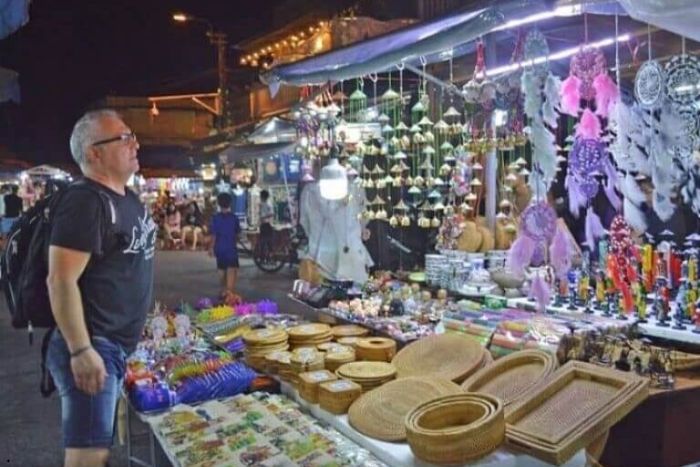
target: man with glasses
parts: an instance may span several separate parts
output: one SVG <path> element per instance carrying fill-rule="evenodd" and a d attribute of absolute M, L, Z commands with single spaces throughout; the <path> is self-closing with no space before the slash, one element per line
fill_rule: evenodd
<path fill-rule="evenodd" d="M 125 371 L 125 358 L 136 347 L 152 302 L 153 278 L 153 257 L 155 249 L 156 225 L 135 193 L 126 187 L 127 181 L 139 168 L 137 156 L 139 145 L 134 134 L 113 110 L 88 112 L 75 124 L 70 140 L 71 152 L 85 179 L 67 188 L 53 212 L 49 254 L 48 290 L 57 327 L 50 341 L 47 356 L 47 364 L 61 396 L 65 467 L 98 466 L 106 465 L 113 436 L 116 407 Z"/>

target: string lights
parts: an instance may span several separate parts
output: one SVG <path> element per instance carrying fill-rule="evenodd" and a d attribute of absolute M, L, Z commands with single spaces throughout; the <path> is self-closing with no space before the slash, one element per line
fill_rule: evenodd
<path fill-rule="evenodd" d="M 319 21 L 317 24 L 305 27 L 282 39 L 266 44 L 258 49 L 250 51 L 240 58 L 240 65 L 255 67 L 261 66 L 265 68 L 269 68 L 271 62 L 277 57 L 293 51 L 303 45 L 309 40 L 319 33 L 324 31 L 330 24 L 325 21 Z M 314 46 L 314 52 L 320 52 L 319 48 Z"/>

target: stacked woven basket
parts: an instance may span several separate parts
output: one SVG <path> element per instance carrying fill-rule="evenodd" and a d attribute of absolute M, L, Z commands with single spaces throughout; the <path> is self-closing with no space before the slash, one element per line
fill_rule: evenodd
<path fill-rule="evenodd" d="M 396 343 L 393 339 L 378 337 L 360 338 L 355 345 L 357 360 L 364 361 L 368 361 L 391 362 L 393 357 L 396 355 Z"/>
<path fill-rule="evenodd" d="M 286 332 L 279 328 L 266 328 L 268 329 L 250 330 L 242 336 L 246 346 L 244 351 L 246 363 L 253 368 L 263 372 L 266 367 L 266 362 L 265 357 L 269 354 L 279 351 L 283 351 L 289 349 L 288 340 L 288 336 Z"/>
<path fill-rule="evenodd" d="M 361 386 L 363 392 L 369 391 L 378 387 L 394 379 L 396 375 L 396 370 L 394 366 L 389 363 L 383 362 L 352 362 L 340 366 L 336 371 L 336 375 L 340 378 L 351 380 Z"/>
<path fill-rule="evenodd" d="M 356 361 L 356 355 L 355 350 L 351 347 L 335 343 L 326 343 L 318 346 L 320 350 L 325 352 L 324 359 L 325 369 L 335 372 L 338 368 L 344 364 Z"/>
<path fill-rule="evenodd" d="M 287 330 L 289 337 L 289 344 L 294 349 L 302 347 L 315 347 L 320 344 L 332 341 L 331 329 L 329 325 L 318 323 L 314 323 L 312 324 L 306 324 L 292 327 Z"/>
<path fill-rule="evenodd" d="M 347 337 L 363 337 L 369 334 L 369 330 L 368 329 L 358 325 L 351 324 L 349 325 L 341 325 L 335 326 L 331 328 L 331 332 L 335 340 L 342 338 Z"/>
<path fill-rule="evenodd" d="M 499 447 L 503 443 L 505 436 L 505 423 L 503 405 L 499 398 L 480 393 L 468 393 L 441 397 L 421 404 L 411 411 L 405 419 L 405 425 L 407 440 L 415 456 L 424 461 L 439 464 L 459 464 L 482 457 Z"/>
<path fill-rule="evenodd" d="M 342 379 L 334 381 L 322 383 L 319 386 L 318 398 L 320 407 L 328 412 L 336 414 L 342 414 L 346 413 L 355 400 L 362 394 L 362 387 L 358 384 L 349 380 Z"/>

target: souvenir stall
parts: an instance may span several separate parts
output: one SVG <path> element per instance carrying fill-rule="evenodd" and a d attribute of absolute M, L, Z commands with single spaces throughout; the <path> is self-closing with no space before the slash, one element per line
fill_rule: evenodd
<path fill-rule="evenodd" d="M 665 31 L 636 21 L 648 13 L 633 2 L 562 3 L 508 2 L 498 7 L 469 12 L 431 23 L 439 32 L 417 27 L 301 62 L 277 67 L 261 76 L 273 91 L 281 84 L 318 85 L 333 98 L 299 110 L 299 127 L 313 144 L 304 153 L 309 175 L 317 165 L 328 168 L 319 178 L 328 184 L 347 176 L 351 197 L 365 197 L 359 222 L 385 226 L 371 231 L 381 250 L 394 249 L 393 276 L 422 287 L 436 300 L 439 292 L 455 298 L 439 308 L 440 322 L 432 332 L 465 335 L 479 341 L 497 358 L 535 347 L 556 354 L 560 363 L 575 359 L 613 368 L 629 378 L 636 373 L 656 390 L 672 387 L 674 379 L 685 387 L 684 371 L 696 367 L 694 334 L 697 300 L 697 179 L 697 69 L 693 53 L 698 44 L 667 31 L 680 31 L 667 22 L 679 20 L 653 18 Z M 380 320 L 391 317 L 399 328 L 398 305 L 415 304 L 415 294 L 385 293 L 326 284 L 325 291 L 301 283 L 295 295 L 319 307 L 319 312 L 386 334 Z M 381 136 L 365 136 L 359 144 L 343 144 L 346 127 L 358 123 L 380 125 Z M 564 49 L 548 42 L 556 28 L 568 30 L 567 40 L 581 45 Z M 415 249 L 406 245 L 413 237 L 428 245 L 426 256 L 406 267 Z M 485 305 L 456 304 L 459 297 L 500 302 L 500 309 Z M 504 42 L 515 44 L 505 65 L 494 57 L 504 57 Z M 698 459 L 686 450 L 676 458 L 689 462 Z M 698 16 L 698 10 L 686 4 L 686 14 Z M 402 269 L 422 269 L 424 273 L 402 274 Z M 407 85 L 407 75 L 419 82 L 417 87 Z M 680 216 L 685 228 L 672 227 Z"/>
<path fill-rule="evenodd" d="M 282 84 L 325 86 L 317 98 L 297 110 L 303 177 L 310 251 L 327 281 L 296 281 L 293 296 L 314 308 L 312 323 L 278 315 L 270 304 L 256 305 L 256 320 L 244 320 L 249 304 L 206 305 L 195 320 L 211 340 L 239 357 L 237 361 L 279 385 L 280 396 L 244 395 L 205 405 L 202 413 L 182 406 L 153 425 L 155 433 L 181 453 L 176 459 L 185 465 L 201 463 L 200 447 L 208 447 L 207 460 L 291 459 L 284 417 L 319 420 L 366 451 L 372 460 L 394 466 L 445 465 L 581 465 L 601 459 L 603 465 L 682 465 L 700 460 L 693 438 L 700 415 L 697 408 L 699 356 L 696 351 L 698 235 L 696 226 L 681 232 L 654 228 L 671 221 L 679 210 L 700 211 L 696 204 L 698 78 L 700 71 L 689 49 L 698 45 L 637 22 L 636 2 L 524 2 L 517 0 L 453 15 L 269 71 L 262 76 L 273 92 Z M 395 250 L 398 266 L 368 277 L 359 271 L 373 262 L 359 240 L 374 238 L 376 250 Z M 581 45 L 569 48 L 549 44 L 552 29 Z M 321 441 L 305 453 L 319 459 L 328 454 Z M 654 62 L 655 41 L 663 42 L 666 58 Z M 646 39 L 648 60 L 641 64 L 639 44 Z M 333 236 L 323 233 L 323 224 L 333 223 Z"/>

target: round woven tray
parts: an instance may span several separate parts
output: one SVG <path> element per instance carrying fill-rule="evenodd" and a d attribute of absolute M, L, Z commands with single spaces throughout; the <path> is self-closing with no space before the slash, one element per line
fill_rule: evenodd
<path fill-rule="evenodd" d="M 503 404 L 499 399 L 489 395 L 477 393 L 445 396 L 423 403 L 410 412 L 405 420 L 407 440 L 415 456 L 424 461 L 439 464 L 460 464 L 477 459 L 493 451 L 501 445 L 505 437 L 505 424 Z"/>
<path fill-rule="evenodd" d="M 255 329 L 244 333 L 242 337 L 247 344 L 262 345 L 276 343 L 286 340 L 288 335 L 282 328 L 266 328 L 264 329 Z"/>
<path fill-rule="evenodd" d="M 406 346 L 393 358 L 392 363 L 397 368 L 398 378 L 413 376 L 434 377 L 441 377 L 456 382 L 461 382 L 477 370 L 482 364 L 485 351 L 477 341 L 465 336 L 445 334 L 426 337 Z"/>
<path fill-rule="evenodd" d="M 375 390 L 366 393 L 354 402 L 349 411 L 349 423 L 358 431 L 370 437 L 387 441 L 400 441 L 406 438 L 405 418 L 414 408 L 423 403 L 441 396 L 458 394 L 462 392 L 459 386 L 449 380 L 438 378 L 429 379 L 416 377 L 411 377 L 392 381 L 387 383 Z"/>
<path fill-rule="evenodd" d="M 341 325 L 335 326 L 331 328 L 331 332 L 335 338 L 350 337 L 361 337 L 366 336 L 369 332 L 369 330 L 361 326 L 352 324 L 348 325 Z"/>
<path fill-rule="evenodd" d="M 336 371 L 337 377 L 351 380 L 362 386 L 363 391 L 368 391 L 376 388 L 394 379 L 397 370 L 390 363 L 382 362 L 352 362 L 340 366 Z"/>
<path fill-rule="evenodd" d="M 316 323 L 305 324 L 288 328 L 287 332 L 290 338 L 294 340 L 303 339 L 312 339 L 319 336 L 330 334 L 330 326 L 326 324 Z"/>
<path fill-rule="evenodd" d="M 357 341 L 355 347 L 357 359 L 360 360 L 390 362 L 396 354 L 396 343 L 393 339 L 378 337 L 371 337 L 369 338 L 363 338 Z"/>
<path fill-rule="evenodd" d="M 556 359 L 551 353 L 542 350 L 531 349 L 515 352 L 476 372 L 461 385 L 465 392 L 478 392 L 492 395 L 501 399 L 506 408 L 521 398 L 545 381 L 558 367 Z"/>

